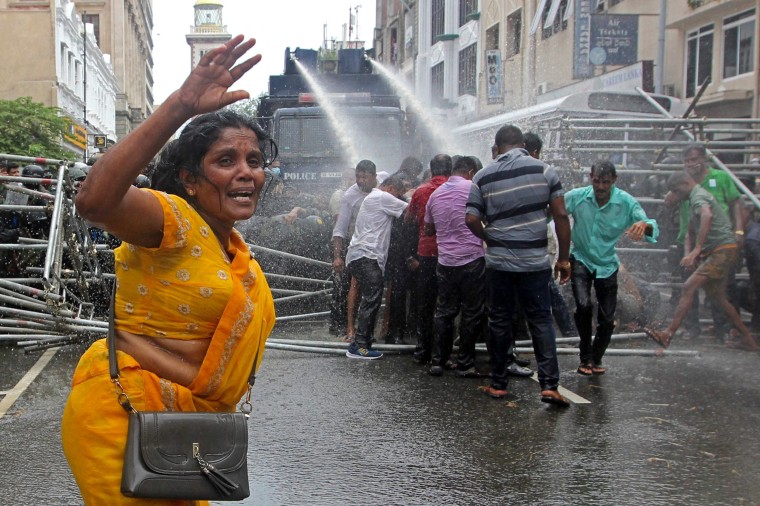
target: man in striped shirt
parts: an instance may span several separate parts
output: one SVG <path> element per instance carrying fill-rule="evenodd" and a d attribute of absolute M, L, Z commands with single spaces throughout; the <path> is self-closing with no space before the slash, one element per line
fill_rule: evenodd
<path fill-rule="evenodd" d="M 569 401 L 559 393 L 559 370 L 551 312 L 549 283 L 552 277 L 547 236 L 547 208 L 552 213 L 555 223 L 559 249 L 555 272 L 559 274 L 561 283 L 567 282 L 570 275 L 569 251 L 570 241 L 570 224 L 564 203 L 562 187 L 555 169 L 529 155 L 525 149 L 522 131 L 514 125 L 506 125 L 497 132 L 495 139 L 498 155 L 494 162 L 474 176 L 466 211 L 466 224 L 474 234 L 486 242 L 486 270 L 489 332 L 488 341 L 491 364 L 491 384 L 484 391 L 493 398 L 505 397 L 508 380 L 508 354 L 513 341 L 512 318 L 517 297 L 523 306 L 529 323 L 538 372 L 542 401 L 564 407 L 569 406 Z"/>

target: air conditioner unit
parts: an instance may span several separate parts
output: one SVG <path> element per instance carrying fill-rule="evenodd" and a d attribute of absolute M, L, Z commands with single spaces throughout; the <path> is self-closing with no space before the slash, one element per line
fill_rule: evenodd
<path fill-rule="evenodd" d="M 537 84 L 535 91 L 535 95 L 540 95 L 545 94 L 548 90 L 549 92 L 550 83 L 546 82 L 542 82 Z"/>
<path fill-rule="evenodd" d="M 675 84 L 667 84 L 662 86 L 662 94 L 668 96 L 675 96 L 676 91 L 675 90 Z"/>

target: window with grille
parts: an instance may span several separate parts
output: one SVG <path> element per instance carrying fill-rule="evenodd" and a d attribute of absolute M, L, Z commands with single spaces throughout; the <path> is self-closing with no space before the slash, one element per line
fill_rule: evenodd
<path fill-rule="evenodd" d="M 477 12 L 478 4 L 478 0 L 459 0 L 459 25 L 460 27 L 467 23 L 469 20 L 468 16 Z"/>
<path fill-rule="evenodd" d="M 506 57 L 508 58 L 520 53 L 521 41 L 522 19 L 522 10 L 518 9 L 507 17 L 507 30 Z"/>
<path fill-rule="evenodd" d="M 459 95 L 476 95 L 477 56 L 476 48 L 478 44 L 472 44 L 459 52 L 459 70 L 458 81 Z"/>
<path fill-rule="evenodd" d="M 567 29 L 568 22 L 565 18 L 568 6 L 568 0 L 561 0 L 558 8 L 556 12 L 552 12 L 552 7 L 555 2 L 546 2 L 545 8 L 541 18 L 542 34 L 542 39 L 546 39 L 559 32 Z M 547 28 L 546 23 L 550 15 L 552 16 L 551 23 Z"/>
<path fill-rule="evenodd" d="M 699 87 L 706 79 L 711 77 L 712 71 L 713 43 L 714 27 L 713 23 L 702 27 L 687 34 L 686 55 L 686 97 L 693 97 Z"/>
<path fill-rule="evenodd" d="M 497 23 L 486 30 L 485 45 L 485 50 L 495 50 L 499 49 L 499 42 L 500 44 L 499 35 L 499 24 Z"/>
<path fill-rule="evenodd" d="M 754 68 L 755 33 L 755 10 L 750 10 L 728 18 L 724 19 L 723 36 L 724 41 L 723 48 L 723 79 L 753 72 Z"/>
<path fill-rule="evenodd" d="M 431 96 L 434 100 L 439 100 L 443 98 L 444 88 L 444 62 L 442 62 L 437 64 L 431 68 Z"/>
<path fill-rule="evenodd" d="M 445 33 L 445 0 L 433 0 L 432 3 L 431 28 L 431 45 L 436 43 L 439 37 Z"/>

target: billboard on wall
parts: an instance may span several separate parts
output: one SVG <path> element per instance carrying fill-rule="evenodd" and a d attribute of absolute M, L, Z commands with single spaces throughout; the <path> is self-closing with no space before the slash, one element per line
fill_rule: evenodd
<path fill-rule="evenodd" d="M 487 88 L 487 104 L 502 103 L 503 101 L 502 84 L 502 72 L 501 55 L 500 50 L 486 50 L 486 66 Z"/>
<path fill-rule="evenodd" d="M 590 41 L 589 60 L 592 65 L 629 65 L 637 62 L 638 34 L 638 15 L 627 14 L 629 15 L 592 15 L 590 23 Z"/>

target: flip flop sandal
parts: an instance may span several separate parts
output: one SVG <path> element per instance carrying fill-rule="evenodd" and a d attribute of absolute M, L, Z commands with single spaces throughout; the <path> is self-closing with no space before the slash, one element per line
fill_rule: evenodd
<path fill-rule="evenodd" d="M 606 373 L 606 368 L 603 367 L 598 365 L 593 365 L 591 368 L 593 374 L 596 375 L 602 375 Z"/>
<path fill-rule="evenodd" d="M 593 373 L 593 368 L 591 364 L 582 364 L 584 363 L 580 364 L 576 372 L 581 375 L 587 376 L 591 376 Z"/>

